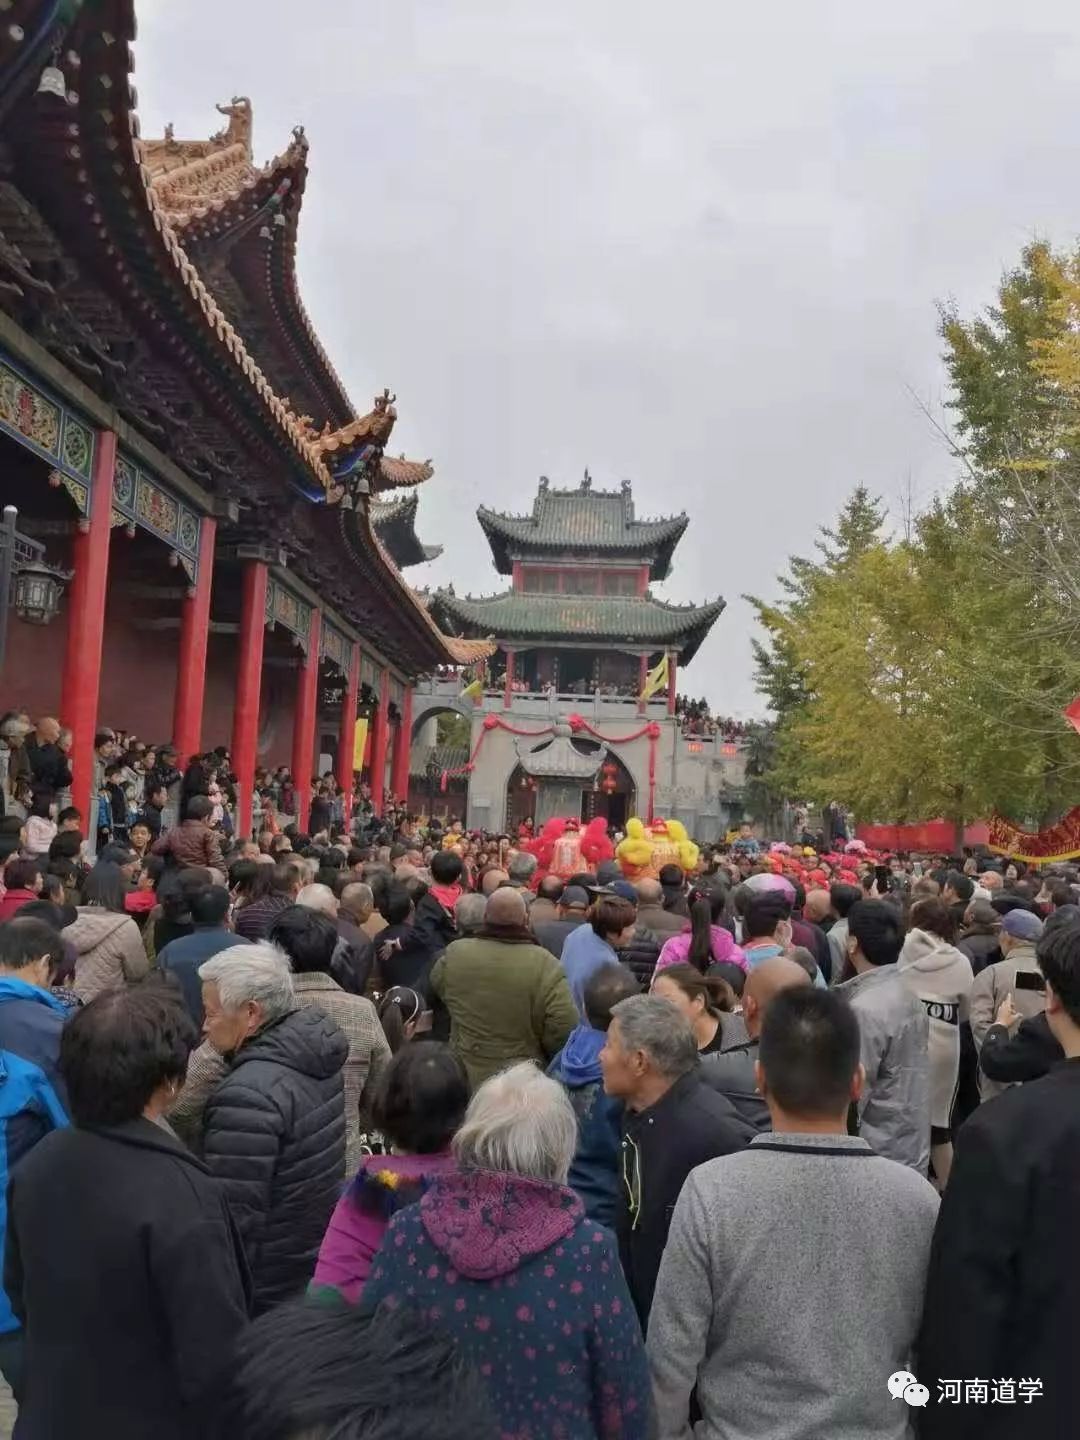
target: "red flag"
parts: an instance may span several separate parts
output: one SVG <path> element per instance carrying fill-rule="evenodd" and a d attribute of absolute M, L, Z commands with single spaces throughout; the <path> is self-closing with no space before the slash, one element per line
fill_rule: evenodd
<path fill-rule="evenodd" d="M 1078 696 L 1063 711 L 1064 718 L 1080 733 L 1080 696 Z"/>

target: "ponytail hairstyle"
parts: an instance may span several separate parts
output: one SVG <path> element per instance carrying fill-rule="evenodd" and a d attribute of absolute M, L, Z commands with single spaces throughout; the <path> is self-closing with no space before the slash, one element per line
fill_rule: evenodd
<path fill-rule="evenodd" d="M 701 999 L 704 1011 L 717 1019 L 721 1014 L 733 1012 L 738 1004 L 734 989 L 720 974 L 701 974 L 691 964 L 681 963 L 663 968 L 653 978 L 671 980 L 691 1001 Z"/>
<path fill-rule="evenodd" d="M 406 1045 L 411 1037 L 407 1029 L 418 1021 L 425 1007 L 422 997 L 413 989 L 403 986 L 394 986 L 383 996 L 378 1005 L 378 1016 L 391 1051 L 395 1055 Z"/>
<path fill-rule="evenodd" d="M 727 917 L 729 905 L 729 892 L 723 885 L 717 884 L 712 887 L 697 889 L 690 894 L 691 941 L 685 961 L 704 975 L 714 963 L 711 932 L 713 928 L 726 928 L 734 939 L 734 930 Z"/>
<path fill-rule="evenodd" d="M 693 967 L 700 975 L 704 975 L 713 959 L 711 949 L 712 941 L 711 930 L 713 921 L 711 904 L 708 898 L 702 896 L 695 900 L 690 909 L 691 931 L 691 940 L 686 959 L 687 964 Z"/>

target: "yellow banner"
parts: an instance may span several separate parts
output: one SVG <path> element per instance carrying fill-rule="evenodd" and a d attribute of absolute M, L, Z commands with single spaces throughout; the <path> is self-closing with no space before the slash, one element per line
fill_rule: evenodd
<path fill-rule="evenodd" d="M 657 665 L 648 672 L 641 698 L 647 700 L 667 686 L 669 677 L 669 658 L 666 653 Z"/>
<path fill-rule="evenodd" d="M 363 771 L 369 724 L 369 720 L 365 717 L 357 719 L 354 744 L 353 768 L 356 773 Z"/>

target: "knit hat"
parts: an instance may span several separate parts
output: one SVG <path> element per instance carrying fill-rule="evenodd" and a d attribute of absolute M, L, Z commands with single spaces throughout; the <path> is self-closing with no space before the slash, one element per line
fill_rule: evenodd
<path fill-rule="evenodd" d="M 1010 911 L 1001 918 L 1001 930 L 1015 938 L 1030 941 L 1037 941 L 1042 935 L 1044 926 L 1041 919 L 1032 912 L 1020 909 Z"/>

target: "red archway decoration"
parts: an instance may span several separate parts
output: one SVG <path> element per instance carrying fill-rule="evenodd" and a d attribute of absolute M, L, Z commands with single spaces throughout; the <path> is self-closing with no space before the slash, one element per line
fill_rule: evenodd
<path fill-rule="evenodd" d="M 643 738 L 649 739 L 648 791 L 647 822 L 651 824 L 654 819 L 654 807 L 657 747 L 661 732 L 660 726 L 654 721 L 641 726 L 638 730 L 619 737 L 605 735 L 578 713 L 569 716 L 566 722 L 573 734 L 585 733 L 604 744 L 617 746 Z M 474 771 L 477 758 L 489 733 L 498 729 L 519 737 L 536 738 L 555 733 L 554 723 L 539 729 L 526 729 L 513 726 L 501 716 L 492 713 L 485 716 L 480 734 L 467 762 L 464 766 L 442 771 L 441 787 L 444 792 L 450 778 L 470 774 Z"/>

